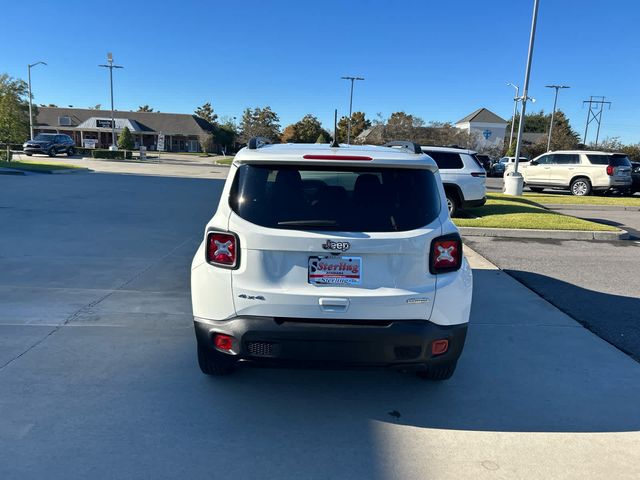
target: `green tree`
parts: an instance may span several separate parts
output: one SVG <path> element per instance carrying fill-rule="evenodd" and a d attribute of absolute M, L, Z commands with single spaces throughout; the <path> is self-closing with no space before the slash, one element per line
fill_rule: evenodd
<path fill-rule="evenodd" d="M 568 150 L 577 148 L 580 141 L 578 133 L 573 130 L 567 117 L 561 110 L 557 110 L 554 117 L 554 122 L 551 141 L 551 150 Z M 528 133 L 548 133 L 551 120 L 551 114 L 545 114 L 542 110 L 539 112 L 534 112 L 525 115 L 525 120 L 523 132 Z M 548 137 L 544 137 L 534 143 L 528 144 L 521 145 L 521 154 L 532 158 L 546 151 Z M 515 156 L 516 139 L 506 153 L 507 156 Z M 515 131 L 516 133 L 521 116 L 517 115 L 515 121 Z M 506 132 L 510 132 L 511 122 L 509 122 L 506 128 Z M 504 148 L 508 148 L 508 144 Z"/>
<path fill-rule="evenodd" d="M 212 132 L 207 132 L 199 135 L 199 142 L 202 152 L 207 153 L 207 154 L 213 152 L 215 148 L 215 144 L 216 138 Z"/>
<path fill-rule="evenodd" d="M 206 103 L 199 107 L 194 111 L 194 114 L 199 117 L 216 126 L 217 122 L 218 115 L 214 113 L 214 110 L 210 102 L 206 102 Z"/>
<path fill-rule="evenodd" d="M 125 126 L 122 131 L 118 138 L 118 148 L 125 150 L 130 150 L 134 148 L 134 142 L 133 137 L 129 128 Z"/>
<path fill-rule="evenodd" d="M 366 129 L 371 127 L 372 123 L 366 117 L 364 112 L 353 112 L 351 119 L 351 139 L 352 141 Z M 346 142 L 348 134 L 348 116 L 342 116 L 338 123 L 338 139 L 342 142 Z"/>
<path fill-rule="evenodd" d="M 153 108 L 146 104 L 139 107 L 137 111 L 140 112 L 153 112 L 154 110 Z"/>
<path fill-rule="evenodd" d="M 246 143 L 251 138 L 257 136 L 265 137 L 275 141 L 280 138 L 280 125 L 278 115 L 269 108 L 271 107 L 267 106 L 262 108 L 257 107 L 253 109 L 249 108 L 245 109 L 241 120 L 240 127 L 241 132 L 240 137 L 241 141 Z"/>
<path fill-rule="evenodd" d="M 326 132 L 321 132 L 317 139 L 315 143 L 322 144 L 330 143 L 329 142 L 329 136 L 324 133 Z"/>
<path fill-rule="evenodd" d="M 13 78 L 6 74 L 0 74 L 0 142 L 11 143 L 21 143 L 28 138 L 29 134 L 28 91 L 28 85 L 22 80 Z M 37 108 L 33 113 L 35 119 L 37 113 Z"/>

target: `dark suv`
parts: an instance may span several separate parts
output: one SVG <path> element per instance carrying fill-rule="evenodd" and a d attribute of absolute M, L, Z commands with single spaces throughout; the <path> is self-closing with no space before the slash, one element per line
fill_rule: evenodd
<path fill-rule="evenodd" d="M 34 154 L 46 154 L 52 157 L 59 153 L 65 153 L 69 156 L 75 155 L 75 144 L 73 140 L 69 135 L 63 134 L 39 134 L 33 139 L 29 140 L 23 144 L 23 150 L 28 157 Z"/>

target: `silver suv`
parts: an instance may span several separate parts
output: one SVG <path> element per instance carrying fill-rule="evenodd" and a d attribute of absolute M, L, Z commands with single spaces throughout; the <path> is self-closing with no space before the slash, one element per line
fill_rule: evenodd
<path fill-rule="evenodd" d="M 449 213 L 452 217 L 461 209 L 481 206 L 486 203 L 486 171 L 482 164 L 476 157 L 476 152 L 466 149 L 450 147 L 421 146 L 422 151 L 431 157 L 438 166 L 446 196 Z"/>
<path fill-rule="evenodd" d="M 569 189 L 573 195 L 582 196 L 588 195 L 595 191 L 606 191 L 614 189 L 622 191 L 626 191 L 630 189 L 632 181 L 631 174 L 631 163 L 626 154 L 597 151 L 556 151 L 543 154 L 525 164 L 521 164 L 520 170 L 523 176 L 525 184 L 534 192 L 542 192 L 545 188 L 562 189 Z"/>

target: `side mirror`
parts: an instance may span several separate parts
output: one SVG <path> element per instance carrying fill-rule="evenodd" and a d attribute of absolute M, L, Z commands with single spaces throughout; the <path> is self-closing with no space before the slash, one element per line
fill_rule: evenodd
<path fill-rule="evenodd" d="M 534 160 L 533 160 L 528 163 L 533 166 L 540 164 L 537 162 L 539 161 Z"/>

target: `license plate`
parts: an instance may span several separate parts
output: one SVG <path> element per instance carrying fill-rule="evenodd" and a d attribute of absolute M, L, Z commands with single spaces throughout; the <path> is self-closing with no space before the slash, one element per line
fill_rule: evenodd
<path fill-rule="evenodd" d="M 362 267 L 362 261 L 361 257 L 351 257 L 318 256 L 314 257 L 309 257 L 308 266 L 308 279 L 309 283 L 319 285 L 358 285 L 361 283 Z"/>

